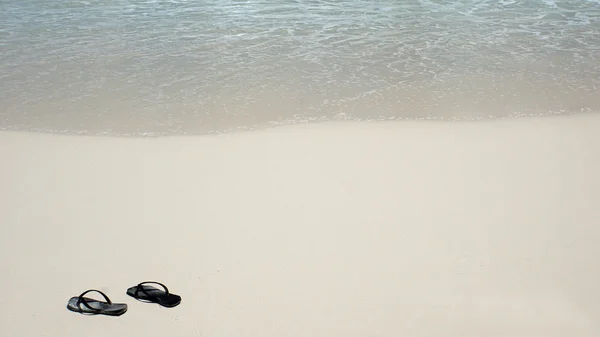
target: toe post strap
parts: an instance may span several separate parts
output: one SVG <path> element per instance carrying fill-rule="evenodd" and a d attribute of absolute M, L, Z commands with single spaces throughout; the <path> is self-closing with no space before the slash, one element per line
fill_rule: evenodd
<path fill-rule="evenodd" d="M 100 291 L 95 289 L 91 289 L 82 293 L 78 298 L 78 304 L 82 304 L 87 308 L 94 311 L 98 311 L 100 310 L 94 308 L 89 305 L 85 297 L 84 296 L 89 293 L 91 292 L 95 292 L 100 294 L 105 300 L 109 305 L 113 303 L 112 302 L 108 297 L 107 295 Z"/>
<path fill-rule="evenodd" d="M 167 296 L 168 294 L 169 296 L 169 291 L 167 287 L 163 284 L 159 282 L 151 281 L 145 281 L 147 282 L 142 282 L 137 285 L 136 292 L 140 291 L 149 296 L 151 295 L 147 293 L 144 288 L 143 285 L 148 284 L 153 284 L 161 286 L 164 290 Z"/>

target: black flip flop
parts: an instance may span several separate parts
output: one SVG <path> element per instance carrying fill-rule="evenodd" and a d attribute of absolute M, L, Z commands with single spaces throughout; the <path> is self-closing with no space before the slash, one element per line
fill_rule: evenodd
<path fill-rule="evenodd" d="M 78 313 L 95 315 L 97 314 L 113 316 L 119 316 L 127 311 L 127 304 L 119 303 L 113 303 L 102 291 L 91 289 L 86 291 L 77 297 L 72 297 L 68 302 L 67 309 Z M 83 296 L 90 292 L 96 292 L 102 295 L 107 302 L 103 302 Z"/>
<path fill-rule="evenodd" d="M 152 303 L 156 303 L 162 306 L 167 307 L 175 307 L 181 303 L 181 297 L 175 294 L 170 293 L 166 286 L 158 282 L 148 281 L 132 287 L 127 290 L 127 294 L 141 301 Z M 161 286 L 164 290 L 158 289 L 154 287 L 145 284 L 156 284 Z"/>

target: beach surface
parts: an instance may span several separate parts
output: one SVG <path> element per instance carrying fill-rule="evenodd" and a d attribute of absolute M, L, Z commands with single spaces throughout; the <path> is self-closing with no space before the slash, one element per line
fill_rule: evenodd
<path fill-rule="evenodd" d="M 88 336 L 208 336 L 212 337 L 319 336 L 474 336 L 579 337 L 600 335 L 600 142 L 600 115 L 583 115 L 472 122 L 407 121 L 376 123 L 340 122 L 293 126 L 219 135 L 155 138 L 124 138 L 69 136 L 12 132 L 0 132 L 0 289 L 0 323 L 6 336 Z M 127 303 L 130 309 L 121 317 L 85 316 L 66 310 L 67 300 L 90 288 L 102 290 L 115 302 Z M 180 306 L 169 309 L 136 301 L 125 293 L 127 288 L 147 279 L 162 282 L 183 299 Z"/>

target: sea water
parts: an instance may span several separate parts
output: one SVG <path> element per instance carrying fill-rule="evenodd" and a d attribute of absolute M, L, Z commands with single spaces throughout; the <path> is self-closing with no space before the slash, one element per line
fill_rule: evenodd
<path fill-rule="evenodd" d="M 600 0 L 214 0 L 210 1 L 164 0 L 0 0 L 0 129 L 82 134 L 144 135 L 195 134 L 259 128 L 274 125 L 332 120 L 384 120 L 407 119 L 467 120 L 600 111 Z"/>

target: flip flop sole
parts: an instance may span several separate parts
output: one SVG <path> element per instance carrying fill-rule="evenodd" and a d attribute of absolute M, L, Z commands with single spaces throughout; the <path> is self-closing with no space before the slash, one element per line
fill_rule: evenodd
<path fill-rule="evenodd" d="M 143 285 L 138 285 L 127 289 L 127 294 L 132 297 L 138 300 L 152 303 L 156 303 L 162 306 L 171 308 L 176 306 L 181 303 L 181 297 L 175 294 L 170 293 L 166 293 L 165 291 L 149 286 Z"/>
<path fill-rule="evenodd" d="M 72 297 L 69 301 L 67 305 L 67 309 L 71 311 L 83 314 L 98 315 L 119 316 L 123 314 L 127 311 L 127 304 L 115 303 L 109 304 L 105 302 L 101 302 L 90 298 L 83 298 L 86 302 L 92 309 L 89 308 L 82 303 L 79 297 Z"/>

